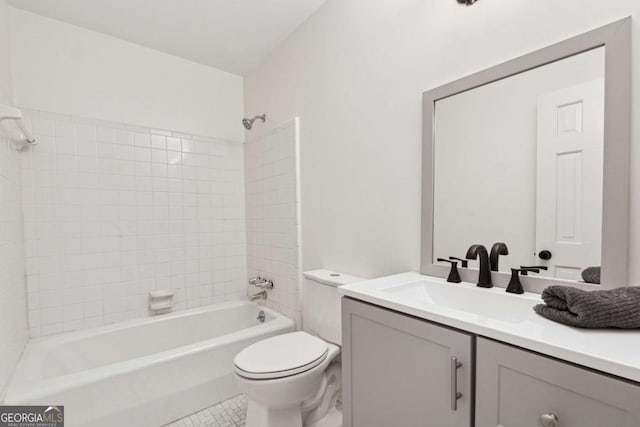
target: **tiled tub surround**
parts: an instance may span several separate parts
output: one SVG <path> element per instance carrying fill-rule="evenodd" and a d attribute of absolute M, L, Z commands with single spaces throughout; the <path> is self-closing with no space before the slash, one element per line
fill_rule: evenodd
<path fill-rule="evenodd" d="M 25 281 L 23 232 L 21 212 L 20 171 L 19 169 L 20 155 L 10 140 L 0 136 L 0 294 L 0 399 L 28 338 L 26 288 Z"/>
<path fill-rule="evenodd" d="M 245 149 L 246 163 L 247 243 L 247 260 L 249 276 L 263 276 L 274 281 L 275 287 L 270 292 L 266 305 L 275 309 L 294 319 L 300 327 L 301 312 L 299 283 L 301 283 L 300 266 L 300 215 L 298 173 L 298 135 L 299 119 L 295 118 L 263 134 L 249 134 Z"/>
<path fill-rule="evenodd" d="M 26 111 L 27 122 L 38 140 L 38 145 L 21 154 L 24 225 L 30 327 L 32 336 L 46 335 L 108 324 L 147 315 L 147 294 L 153 289 L 175 289 L 175 309 L 196 307 L 244 296 L 246 291 L 246 249 L 243 144 L 236 142 L 34 111 Z"/>

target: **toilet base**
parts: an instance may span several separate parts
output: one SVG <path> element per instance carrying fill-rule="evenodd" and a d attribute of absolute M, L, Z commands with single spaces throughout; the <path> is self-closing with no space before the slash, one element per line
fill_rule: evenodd
<path fill-rule="evenodd" d="M 337 402 L 341 389 L 342 380 L 341 371 L 341 365 L 340 361 L 333 361 L 324 372 L 321 385 L 315 397 L 303 403 L 303 427 L 341 427 L 342 423 L 342 413 L 336 407 Z M 325 420 L 329 415 L 333 415 L 329 419 L 333 419 L 339 416 L 339 423 L 334 422 L 327 424 L 331 420 Z M 318 424 L 324 420 L 325 424 Z"/>
<path fill-rule="evenodd" d="M 343 423 L 342 412 L 334 407 L 322 418 L 310 424 L 303 423 L 301 407 L 275 409 L 267 407 L 256 402 L 249 402 L 245 427 L 319 427 L 342 427 Z"/>
<path fill-rule="evenodd" d="M 269 427 L 273 426 L 284 427 L 302 427 L 302 413 L 299 405 L 291 408 L 270 408 L 255 401 L 249 401 L 247 410 L 246 427 Z"/>
<path fill-rule="evenodd" d="M 304 427 L 342 427 L 343 423 L 343 419 L 342 412 L 336 408 L 332 408 L 325 416 L 325 417 L 313 424 L 308 424 L 310 425 Z"/>
<path fill-rule="evenodd" d="M 315 386 L 315 393 L 311 394 L 302 402 L 294 400 L 290 406 L 285 405 L 282 399 L 277 405 L 272 402 L 267 404 L 252 398 L 248 392 L 248 405 L 246 423 L 246 427 L 342 427 L 342 412 L 335 406 L 341 389 L 341 365 L 340 361 L 334 361 L 321 373 Z"/>

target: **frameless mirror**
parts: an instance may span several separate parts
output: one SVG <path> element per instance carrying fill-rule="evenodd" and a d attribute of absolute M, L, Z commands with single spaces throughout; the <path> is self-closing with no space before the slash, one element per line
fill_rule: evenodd
<path fill-rule="evenodd" d="M 471 244 L 483 244 L 490 250 L 494 242 L 505 242 L 510 254 L 499 258 L 499 271 L 492 273 L 493 284 L 504 287 L 510 279 L 510 269 L 525 266 L 544 266 L 539 276 L 528 276 L 523 280 L 526 290 L 539 291 L 550 284 L 559 283 L 595 289 L 628 285 L 630 108 L 631 70 L 631 19 L 626 18 L 428 91 L 423 94 L 423 168 L 421 272 L 446 278 L 449 268 L 436 262 L 437 258 L 464 257 Z M 462 280 L 477 281 L 477 264 L 461 271 Z"/>
<path fill-rule="evenodd" d="M 433 246 L 434 256 L 445 257 L 452 255 L 463 256 L 466 248 L 476 243 L 506 242 L 510 256 L 500 258 L 499 269 L 506 272 L 522 266 L 542 266 L 549 269 L 540 274 L 567 280 L 582 280 L 581 273 L 588 267 L 600 268 L 601 260 L 605 47 L 600 47 L 436 101 L 435 105 L 434 162 L 434 197 Z"/>

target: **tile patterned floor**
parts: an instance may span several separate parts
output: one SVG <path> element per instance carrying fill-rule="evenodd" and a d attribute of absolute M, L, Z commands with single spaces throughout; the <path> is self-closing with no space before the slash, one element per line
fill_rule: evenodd
<path fill-rule="evenodd" d="M 175 421 L 165 427 L 238 427 L 245 426 L 246 411 L 247 405 L 247 399 L 245 395 L 239 395 L 230 399 L 196 413 Z"/>

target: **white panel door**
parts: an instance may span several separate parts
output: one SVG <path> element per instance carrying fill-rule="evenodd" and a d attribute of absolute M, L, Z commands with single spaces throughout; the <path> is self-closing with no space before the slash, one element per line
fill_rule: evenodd
<path fill-rule="evenodd" d="M 604 98 L 604 79 L 599 79 L 540 96 L 538 102 L 536 247 L 537 256 L 544 250 L 551 251 L 552 257 L 547 261 L 537 258 L 536 263 L 550 267 L 547 275 L 566 280 L 581 280 L 581 271 L 588 266 L 601 266 L 601 252 L 603 152 Z"/>

